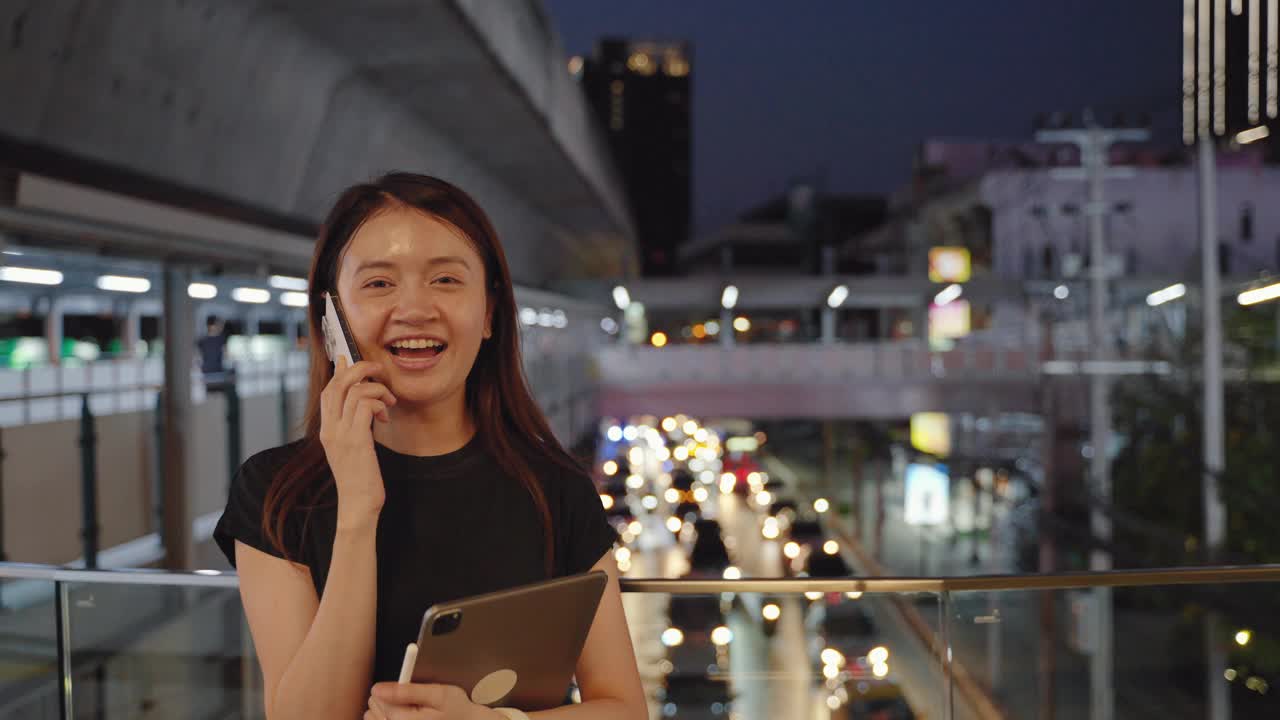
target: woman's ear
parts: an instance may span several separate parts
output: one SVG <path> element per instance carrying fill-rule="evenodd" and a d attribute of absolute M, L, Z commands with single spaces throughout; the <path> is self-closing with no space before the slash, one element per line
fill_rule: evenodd
<path fill-rule="evenodd" d="M 488 302 L 486 307 L 485 322 L 482 337 L 486 340 L 492 337 L 493 302 Z"/>

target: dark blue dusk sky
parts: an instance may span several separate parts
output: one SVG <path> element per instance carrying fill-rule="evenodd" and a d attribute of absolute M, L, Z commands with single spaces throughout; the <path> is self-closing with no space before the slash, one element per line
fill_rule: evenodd
<path fill-rule="evenodd" d="M 786 188 L 788 180 L 826 168 L 828 189 L 843 192 L 888 192 L 906 181 L 917 144 L 930 137 L 1029 139 L 1037 111 L 1078 111 L 1088 104 L 1151 113 L 1161 136 L 1176 143 L 1179 118 L 1181 58 L 1181 3 L 1174 0 L 808 0 L 801 2 L 758 0 L 544 0 L 569 54 L 588 54 L 601 36 L 690 40 L 694 45 L 694 218 L 697 235 L 714 229 L 746 208 Z"/>

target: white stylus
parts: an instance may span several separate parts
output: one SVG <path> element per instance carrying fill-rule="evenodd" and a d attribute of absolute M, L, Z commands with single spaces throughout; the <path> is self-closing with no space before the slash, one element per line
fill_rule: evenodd
<path fill-rule="evenodd" d="M 407 684 L 411 682 L 418 652 L 418 647 L 416 643 L 410 643 L 407 647 L 399 677 L 398 684 Z"/>

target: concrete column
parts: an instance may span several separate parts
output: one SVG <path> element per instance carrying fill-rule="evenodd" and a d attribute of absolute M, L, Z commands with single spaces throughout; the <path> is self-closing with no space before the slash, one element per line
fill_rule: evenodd
<path fill-rule="evenodd" d="M 289 350 L 291 351 L 296 348 L 299 336 L 299 324 L 302 320 L 304 315 L 300 313 L 288 313 L 285 318 L 285 334 L 289 343 Z"/>
<path fill-rule="evenodd" d="M 61 364 L 61 353 L 64 336 L 64 312 L 61 300 L 55 297 L 50 299 L 45 320 L 45 335 L 49 350 L 49 363 L 56 366 Z"/>
<path fill-rule="evenodd" d="M 141 339 L 141 311 L 137 303 L 130 303 L 125 311 L 122 328 L 122 352 L 127 357 L 134 357 L 138 354 L 138 350 Z"/>
<path fill-rule="evenodd" d="M 833 345 L 836 341 L 836 327 L 835 329 L 836 314 L 835 310 L 824 304 L 821 310 L 821 340 L 824 345 Z"/>
<path fill-rule="evenodd" d="M 194 556 L 192 529 L 194 514 L 191 502 L 194 493 L 188 492 L 188 481 L 196 475 L 190 471 L 194 414 L 191 403 L 195 314 L 194 305 L 186 292 L 190 275 L 187 269 L 167 264 L 164 271 L 163 284 L 164 391 L 162 407 L 164 418 L 163 474 L 164 490 L 163 527 L 165 542 L 165 568 L 172 570 L 190 569 Z"/>

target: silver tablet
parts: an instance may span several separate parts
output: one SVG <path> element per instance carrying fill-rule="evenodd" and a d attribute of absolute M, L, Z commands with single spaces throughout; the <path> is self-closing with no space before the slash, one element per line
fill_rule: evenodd
<path fill-rule="evenodd" d="M 477 704 L 533 711 L 558 706 L 565 702 L 573 674 L 609 577 L 601 570 L 434 605 L 425 613 L 417 641 L 418 651 L 412 674 L 413 682 L 450 684 L 464 689 Z"/>

